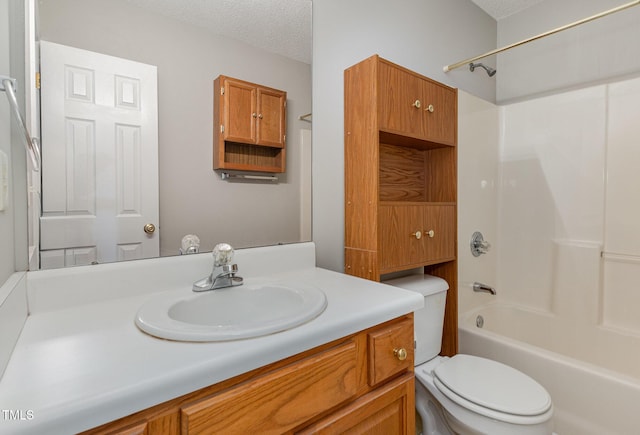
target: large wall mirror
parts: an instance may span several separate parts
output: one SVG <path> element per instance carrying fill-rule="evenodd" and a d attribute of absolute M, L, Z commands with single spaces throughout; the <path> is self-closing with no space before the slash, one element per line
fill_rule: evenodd
<path fill-rule="evenodd" d="M 154 66 L 157 71 L 158 190 L 159 217 L 153 237 L 159 237 L 159 255 L 178 255 L 184 235 L 195 234 L 200 238 L 200 252 L 211 250 L 216 243 L 227 242 L 238 248 L 311 240 L 311 124 L 308 115 L 311 111 L 311 65 L 310 52 L 311 0 L 261 2 L 214 0 L 207 2 L 184 2 L 177 0 L 39 0 L 36 20 L 39 40 Z M 258 180 L 225 180 L 212 168 L 213 108 L 213 81 L 220 74 L 287 91 L 287 153 L 286 172 L 278 174 L 278 182 Z M 83 225 L 72 224 L 52 235 L 42 234 L 48 241 L 42 248 L 42 268 L 65 267 L 93 261 L 82 248 L 70 249 L 55 243 L 61 236 L 74 237 L 74 229 L 83 230 Z M 56 195 L 69 203 L 69 195 L 61 186 L 47 184 L 47 139 L 45 124 L 48 116 L 43 108 L 42 116 L 43 178 L 43 204 Z M 71 152 L 54 165 L 84 164 L 97 174 L 103 169 L 94 152 L 88 155 L 81 150 L 75 158 Z M 42 216 L 61 220 L 70 215 L 82 215 L 82 210 L 45 208 Z M 99 222 L 93 230 L 95 239 L 109 232 L 113 222 Z M 284 15 L 287 7 L 299 14 L 293 19 Z M 75 189 L 82 189 L 87 186 L 79 177 Z M 243 7 L 266 8 L 248 13 Z M 303 51 L 289 45 L 300 43 L 304 44 Z M 43 88 L 47 82 L 43 68 Z M 264 16 L 256 21 L 255 12 Z M 75 176 L 66 168 L 68 178 Z M 147 158 L 143 155 L 128 159 Z M 286 26 L 282 19 L 290 20 Z"/>

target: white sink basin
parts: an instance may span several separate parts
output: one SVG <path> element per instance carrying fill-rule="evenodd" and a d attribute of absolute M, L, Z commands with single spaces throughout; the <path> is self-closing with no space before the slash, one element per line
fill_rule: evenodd
<path fill-rule="evenodd" d="M 182 341 L 227 341 L 261 336 L 293 328 L 313 319 L 322 313 L 327 306 L 326 295 L 319 288 L 303 283 L 287 283 L 251 284 L 245 281 L 244 285 L 198 293 L 183 291 L 166 292 L 158 295 L 147 302 L 139 309 L 136 318 L 136 324 L 142 331 L 160 338 Z"/>

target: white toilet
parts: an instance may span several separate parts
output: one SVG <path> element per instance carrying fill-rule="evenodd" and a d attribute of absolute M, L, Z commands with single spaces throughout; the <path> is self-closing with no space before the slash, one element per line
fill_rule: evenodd
<path fill-rule="evenodd" d="M 444 309 L 448 283 L 443 279 L 428 275 L 413 275 L 385 281 L 387 284 L 418 292 L 425 296 L 425 306 L 414 314 L 416 348 L 415 353 L 416 397 L 416 432 L 426 435 L 471 434 L 510 435 L 552 435 L 552 424 L 553 406 L 548 392 L 534 380 L 516 369 L 489 359 L 468 355 L 458 354 L 450 358 L 438 356 L 440 352 L 444 318 Z"/>

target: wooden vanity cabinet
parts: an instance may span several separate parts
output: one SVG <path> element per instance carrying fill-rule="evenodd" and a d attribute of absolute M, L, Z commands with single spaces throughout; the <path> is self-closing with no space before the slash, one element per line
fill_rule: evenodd
<path fill-rule="evenodd" d="M 220 75 L 214 82 L 214 169 L 231 169 L 266 172 L 285 172 L 286 121 L 286 92 L 260 85 Z"/>
<path fill-rule="evenodd" d="M 188 434 L 265 434 L 358 433 L 413 434 L 415 429 L 413 318 L 410 314 L 291 357 L 91 430 L 85 434 L 151 435 Z"/>
<path fill-rule="evenodd" d="M 390 62 L 375 55 L 345 70 L 345 273 L 376 281 L 382 280 L 386 274 L 424 267 L 424 272 L 444 278 L 449 284 L 445 314 L 442 355 L 454 355 L 457 351 L 457 90 Z"/>

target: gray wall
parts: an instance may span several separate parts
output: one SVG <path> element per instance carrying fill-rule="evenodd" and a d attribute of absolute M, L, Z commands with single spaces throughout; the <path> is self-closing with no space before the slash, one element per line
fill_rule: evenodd
<path fill-rule="evenodd" d="M 498 76 L 497 101 L 501 103 L 612 80 L 618 78 L 637 75 L 640 71 L 640 6 L 631 8 L 516 48 L 498 55 Z M 629 2 L 628 0 L 546 0 L 528 9 L 498 21 L 498 46 L 507 45 Z"/>
<path fill-rule="evenodd" d="M 313 112 L 314 120 L 313 141 L 313 237 L 317 247 L 317 262 L 319 266 L 339 271 L 343 270 L 344 222 L 343 96 L 343 70 L 374 54 L 430 77 L 490 101 L 495 101 L 495 78 L 490 78 L 481 71 L 470 73 L 466 67 L 446 73 L 441 70 L 444 66 L 495 48 L 496 44 L 496 21 L 468 0 L 401 0 L 392 2 L 384 0 L 321 0 L 313 2 Z"/>
<path fill-rule="evenodd" d="M 232 39 L 220 37 L 206 31 L 133 6 L 122 0 L 45 0 L 40 2 L 40 39 L 147 63 L 158 66 L 159 106 L 160 226 L 162 256 L 176 254 L 183 234 L 195 233 L 200 237 L 203 249 L 210 250 L 216 242 L 227 241 L 238 247 L 301 241 L 301 194 L 302 184 L 300 130 L 310 128 L 309 122 L 298 121 L 298 116 L 311 111 L 311 66 L 260 50 Z M 252 183 L 237 183 L 224 181 L 212 170 L 213 104 L 213 80 L 222 74 L 284 90 L 288 92 L 287 173 L 280 175 L 280 184 Z"/>

